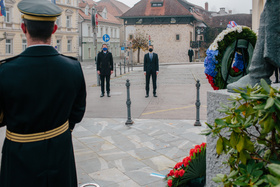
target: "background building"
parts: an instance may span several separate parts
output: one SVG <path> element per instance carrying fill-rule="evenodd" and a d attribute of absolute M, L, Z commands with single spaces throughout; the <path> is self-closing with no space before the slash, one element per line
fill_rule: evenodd
<path fill-rule="evenodd" d="M 57 21 L 58 29 L 56 33 L 52 37 L 51 45 L 55 47 L 59 52 L 69 56 L 78 57 L 78 0 L 57 0 L 56 3 L 59 7 L 63 9 L 62 15 L 58 17 Z M 20 0 L 5 0 L 6 12 L 6 17 L 2 16 L 0 18 L 0 59 L 11 57 L 19 54 L 26 49 L 27 45 L 27 41 L 25 36 L 20 27 L 21 21 L 21 14 L 18 9 L 17 6 Z"/>
<path fill-rule="evenodd" d="M 252 28 L 256 33 L 258 32 L 260 20 L 260 16 L 263 10 L 266 0 L 252 0 Z"/>
<path fill-rule="evenodd" d="M 137 32 L 144 33 L 150 36 L 153 45 L 156 53 L 158 53 L 160 62 L 187 62 L 188 60 L 187 52 L 191 45 L 191 41 L 204 40 L 203 37 L 201 39 L 202 32 L 199 32 L 196 36 L 196 28 L 201 27 L 206 27 L 203 21 L 203 18 L 200 12 L 193 6 L 186 1 L 182 0 L 142 0 L 120 17 L 124 19 L 125 31 L 125 38 L 127 41 L 127 46 L 130 46 L 132 39 Z M 140 62 L 143 62 L 144 55 L 148 51 L 141 51 L 140 58 Z M 135 63 L 137 58 L 137 53 L 134 53 L 133 60 Z M 191 7 L 187 7 L 183 4 L 187 4 Z"/>
<path fill-rule="evenodd" d="M 118 16 L 124 13 L 124 11 L 129 9 L 129 7 L 117 1 L 113 0 L 104 0 L 97 2 L 97 3 L 91 0 L 80 0 L 79 7 L 80 8 L 79 13 L 80 16 L 79 21 L 80 35 L 79 33 L 80 39 L 80 59 L 83 61 L 93 61 L 96 55 L 96 51 L 100 51 L 103 43 L 104 43 L 103 38 L 104 33 L 110 35 L 110 41 L 107 43 L 109 47 L 109 51 L 112 52 L 114 58 L 119 58 L 121 54 L 120 53 L 120 48 L 123 42 L 122 30 L 123 30 L 123 21 Z M 98 26 L 96 27 L 97 35 L 97 46 L 94 46 L 93 39 L 94 35 L 93 34 L 92 22 L 91 19 L 94 9 L 98 10 L 97 11 L 98 17 Z"/>
<path fill-rule="evenodd" d="M 58 29 L 52 38 L 52 42 L 51 45 L 55 47 L 60 53 L 70 56 L 76 57 L 78 58 L 79 49 L 79 45 L 78 41 L 79 39 L 78 16 L 78 0 L 56 0 L 56 4 L 63 10 L 62 14 L 58 18 L 56 22 L 57 26 L 58 24 Z"/>
<path fill-rule="evenodd" d="M 26 49 L 27 43 L 26 38 L 22 31 L 21 30 L 20 26 L 21 22 L 21 14 L 18 9 L 17 6 L 20 0 L 5 0 L 6 12 L 6 17 L 2 16 L 0 16 L 0 59 L 3 59 L 14 56 L 20 53 L 24 50 Z"/>

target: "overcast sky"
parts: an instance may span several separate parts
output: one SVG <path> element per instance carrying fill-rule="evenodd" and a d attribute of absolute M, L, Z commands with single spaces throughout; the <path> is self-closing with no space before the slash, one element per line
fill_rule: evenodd
<path fill-rule="evenodd" d="M 217 11 L 222 7 L 226 8 L 226 10 L 233 10 L 233 13 L 250 13 L 250 9 L 252 9 L 252 0 L 187 0 L 188 2 L 204 7 L 206 1 L 207 2 L 209 3 L 209 10 L 212 11 Z M 122 2 L 130 7 L 134 7 L 132 6 L 141 0 L 117 0 L 121 2 Z"/>

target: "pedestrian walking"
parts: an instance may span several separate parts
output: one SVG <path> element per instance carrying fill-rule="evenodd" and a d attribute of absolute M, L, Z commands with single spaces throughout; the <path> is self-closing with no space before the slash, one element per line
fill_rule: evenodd
<path fill-rule="evenodd" d="M 152 77 L 153 87 L 153 96 L 156 97 L 157 97 L 156 91 L 157 87 L 156 80 L 157 80 L 157 76 L 159 72 L 159 61 L 158 56 L 157 54 L 153 52 L 153 45 L 149 45 L 149 53 L 145 54 L 144 59 L 144 74 L 146 77 L 146 96 L 144 97 L 148 98 L 149 96 L 149 91 L 150 77 Z"/>
<path fill-rule="evenodd" d="M 0 61 L 0 108 L 3 115 L 3 119 L 0 118 L 0 126 L 6 126 L 6 136 L 2 151 L 2 157 L 0 177 L 0 187 L 13 187 L 17 186 L 28 187 L 77 187 L 77 180 L 74 155 L 71 132 L 74 128 L 76 123 L 80 122 L 85 112 L 86 98 L 85 82 L 81 66 L 77 59 L 59 54 L 55 48 L 51 46 L 51 36 L 57 29 L 55 22 L 56 18 L 61 15 L 62 10 L 56 5 L 50 1 L 42 0 L 31 1 L 24 0 L 18 3 L 18 8 L 22 14 L 23 21 L 21 24 L 21 28 L 27 39 L 27 48 L 20 54 L 14 57 Z"/>
<path fill-rule="evenodd" d="M 104 92 L 105 94 L 104 86 L 105 80 L 106 78 L 106 87 L 107 97 L 110 97 L 110 77 L 113 72 L 113 58 L 112 53 L 108 51 L 108 47 L 107 44 L 103 44 L 102 47 L 102 51 L 98 54 L 97 61 L 97 72 L 100 76 L 101 84 L 101 93 L 100 97 L 104 97 Z"/>
<path fill-rule="evenodd" d="M 192 58 L 194 54 L 193 50 L 192 49 L 191 47 L 188 51 L 189 61 L 190 62 L 192 62 Z"/>

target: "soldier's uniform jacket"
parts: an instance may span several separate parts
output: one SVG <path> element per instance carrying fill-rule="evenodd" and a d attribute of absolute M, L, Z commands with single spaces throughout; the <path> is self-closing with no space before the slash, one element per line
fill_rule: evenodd
<path fill-rule="evenodd" d="M 7 130 L 14 133 L 23 134 L 30 134 L 48 131 L 57 128 L 69 120 L 69 128 L 61 134 L 53 138 L 33 142 L 23 143 L 12 141 L 6 138 L 3 146 L 0 179 L 0 187 L 13 187 L 17 186 L 28 187 L 77 187 L 75 163 L 70 129 L 74 128 L 75 124 L 81 121 L 85 111 L 86 94 L 84 78 L 80 63 L 76 59 L 59 54 L 52 46 L 33 46 L 29 47 L 18 56 L 2 61 L 0 67 L 0 105 L 4 115 L 4 119 L 0 126 L 6 126 Z"/>
<path fill-rule="evenodd" d="M 112 53 L 108 51 L 105 54 L 102 50 L 99 54 L 98 52 L 97 63 L 97 70 L 100 71 L 101 75 L 111 75 L 111 71 L 113 71 L 113 60 Z"/>

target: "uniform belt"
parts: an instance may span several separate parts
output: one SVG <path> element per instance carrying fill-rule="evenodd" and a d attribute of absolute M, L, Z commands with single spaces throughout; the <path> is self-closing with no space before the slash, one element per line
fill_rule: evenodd
<path fill-rule="evenodd" d="M 26 134 L 20 134 L 11 132 L 8 130 L 6 130 L 6 138 L 14 142 L 23 143 L 27 143 L 40 141 L 50 139 L 60 135 L 66 131 L 69 127 L 69 123 L 67 120 L 64 124 L 54 129 L 47 131 L 38 133 Z"/>

